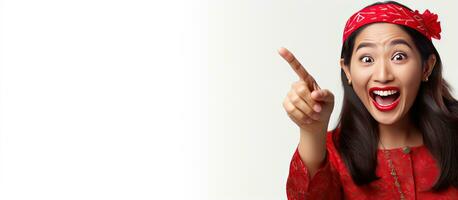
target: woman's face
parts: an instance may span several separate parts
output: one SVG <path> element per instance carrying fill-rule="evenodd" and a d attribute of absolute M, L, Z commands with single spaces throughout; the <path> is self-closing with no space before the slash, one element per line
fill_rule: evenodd
<path fill-rule="evenodd" d="M 430 70 L 422 71 L 421 57 L 411 37 L 402 29 L 397 25 L 386 23 L 377 23 L 366 26 L 355 39 L 350 66 L 344 66 L 342 60 L 341 62 L 345 72 L 352 84 L 354 90 L 367 109 L 378 123 L 389 125 L 399 121 L 406 115 L 414 102 L 421 82 L 426 76 Z"/>

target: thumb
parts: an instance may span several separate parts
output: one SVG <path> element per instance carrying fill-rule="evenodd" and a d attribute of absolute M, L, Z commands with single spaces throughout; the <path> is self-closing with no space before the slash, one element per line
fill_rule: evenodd
<path fill-rule="evenodd" d="M 325 89 L 317 89 L 319 90 L 314 90 L 311 94 L 312 99 L 316 101 L 329 102 L 334 102 L 334 95 L 329 90 Z"/>

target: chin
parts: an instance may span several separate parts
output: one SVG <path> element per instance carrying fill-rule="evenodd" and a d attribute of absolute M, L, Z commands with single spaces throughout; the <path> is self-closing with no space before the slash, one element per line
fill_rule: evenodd
<path fill-rule="evenodd" d="M 390 115 L 382 114 L 385 116 L 380 116 L 376 114 L 371 116 L 380 124 L 386 125 L 390 125 L 394 124 L 399 121 L 400 117 L 397 115 Z"/>

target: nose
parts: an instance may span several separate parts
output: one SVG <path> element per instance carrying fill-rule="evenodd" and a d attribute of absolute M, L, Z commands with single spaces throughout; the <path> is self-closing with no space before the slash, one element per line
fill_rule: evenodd
<path fill-rule="evenodd" d="M 394 77 L 392 73 L 391 72 L 391 68 L 390 61 L 384 60 L 383 62 L 379 62 L 375 67 L 374 71 L 373 72 L 373 78 L 375 82 L 382 83 L 388 83 L 394 80 Z"/>

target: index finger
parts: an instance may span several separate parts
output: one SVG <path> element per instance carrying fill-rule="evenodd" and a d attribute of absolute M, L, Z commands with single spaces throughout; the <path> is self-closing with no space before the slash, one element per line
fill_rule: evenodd
<path fill-rule="evenodd" d="M 278 51 L 281 56 L 287 61 L 299 77 L 301 79 L 307 81 L 305 80 L 313 79 L 291 52 L 285 48 L 281 47 Z"/>

